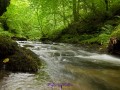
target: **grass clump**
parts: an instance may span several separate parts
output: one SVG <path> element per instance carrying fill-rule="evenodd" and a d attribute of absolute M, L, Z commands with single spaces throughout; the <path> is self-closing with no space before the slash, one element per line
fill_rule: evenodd
<path fill-rule="evenodd" d="M 111 37 L 115 37 L 120 40 L 120 25 L 118 25 L 115 30 L 115 31 L 112 32 Z"/>

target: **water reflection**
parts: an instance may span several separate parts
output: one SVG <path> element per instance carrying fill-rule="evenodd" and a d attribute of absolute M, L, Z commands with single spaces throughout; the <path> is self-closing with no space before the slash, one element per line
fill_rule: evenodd
<path fill-rule="evenodd" d="M 66 65 L 66 70 L 63 70 L 63 72 L 67 74 L 69 73 L 71 75 L 72 73 L 73 78 L 69 78 L 70 81 L 74 83 L 78 82 L 76 83 L 82 87 L 77 87 L 79 88 L 82 88 L 79 90 L 84 90 L 83 87 L 84 89 L 86 86 L 90 88 L 86 89 L 85 90 L 118 90 L 120 89 L 119 82 L 120 84 L 120 70 L 108 69 L 99 69 L 89 68 L 91 69 L 87 68 L 80 68 L 77 66 L 70 65 Z M 75 84 L 76 88 L 77 86 Z M 80 89 L 75 89 L 78 90 Z M 73 82 L 74 81 L 76 82 Z"/>

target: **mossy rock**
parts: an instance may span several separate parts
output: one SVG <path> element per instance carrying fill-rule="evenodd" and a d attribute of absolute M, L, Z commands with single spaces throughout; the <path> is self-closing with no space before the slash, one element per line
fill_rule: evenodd
<path fill-rule="evenodd" d="M 15 51 L 19 48 L 17 43 L 13 41 L 8 37 L 0 36 L 0 59 L 6 58 L 7 56 L 15 54 Z"/>
<path fill-rule="evenodd" d="M 22 47 L 19 47 L 17 43 L 9 38 L 10 37 L 6 37 L 0 36 L 0 68 L 2 69 L 4 65 L 5 67 L 5 69 L 8 70 L 13 71 L 28 72 L 37 72 L 41 64 L 40 60 L 37 55 L 30 50 L 26 49 Z M 8 62 L 4 63 L 4 61 L 7 57 L 9 60 Z"/>
<path fill-rule="evenodd" d="M 11 55 L 15 54 L 15 50 L 16 51 L 18 47 L 17 43 L 12 41 L 12 40 L 9 39 L 9 37 L 0 36 L 0 68 L 2 68 L 3 64 L 3 59 L 4 59 L 10 56 Z"/>
<path fill-rule="evenodd" d="M 40 64 L 41 66 L 40 60 L 36 54 L 35 54 L 31 51 L 27 49 L 23 48 L 19 48 L 15 53 L 15 54 L 9 57 L 10 60 L 9 61 L 6 65 L 6 69 L 11 71 L 15 71 L 28 72 L 37 72 L 39 68 Z"/>

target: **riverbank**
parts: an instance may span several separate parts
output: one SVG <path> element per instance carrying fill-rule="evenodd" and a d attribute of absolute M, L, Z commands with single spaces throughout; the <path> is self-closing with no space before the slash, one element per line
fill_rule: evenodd
<path fill-rule="evenodd" d="M 9 38 L 10 37 L 0 36 L 0 57 L 1 55 L 0 60 L 0 68 L 3 69 L 16 72 L 37 72 L 41 65 L 41 62 L 37 55 L 30 50 L 27 49 L 22 47 L 19 47 L 17 43 Z"/>
<path fill-rule="evenodd" d="M 100 53 L 108 53 L 108 48 L 109 38 L 108 41 L 106 43 L 102 44 L 98 41 L 97 40 L 96 38 L 92 38 L 91 40 L 86 39 L 84 40 L 80 40 L 78 39 L 82 37 L 81 36 L 77 37 L 79 36 L 74 36 L 68 35 L 68 37 L 67 37 L 63 35 L 64 36 L 61 36 L 65 38 L 61 38 L 54 40 L 49 40 L 49 38 L 44 38 L 44 40 L 42 40 L 40 39 L 41 42 L 47 44 L 53 44 L 53 42 L 58 43 L 66 43 L 71 44 L 75 46 L 83 48 L 88 51 Z"/>

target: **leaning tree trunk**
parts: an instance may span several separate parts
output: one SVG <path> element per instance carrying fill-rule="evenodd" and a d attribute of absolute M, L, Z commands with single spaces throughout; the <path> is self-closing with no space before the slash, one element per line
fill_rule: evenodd
<path fill-rule="evenodd" d="M 10 4 L 10 0 L 0 0 L 0 15 L 1 17 L 3 13 L 6 12 L 6 9 L 9 4 Z"/>
<path fill-rule="evenodd" d="M 73 14 L 74 22 L 77 22 L 79 19 L 79 11 L 78 13 L 79 9 L 77 6 L 77 2 L 78 4 L 77 0 L 73 0 Z"/>

